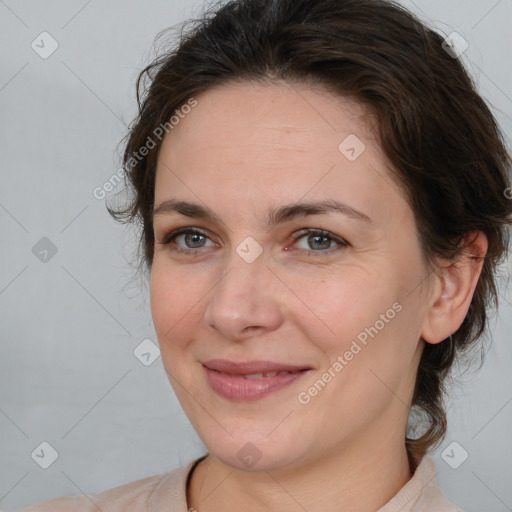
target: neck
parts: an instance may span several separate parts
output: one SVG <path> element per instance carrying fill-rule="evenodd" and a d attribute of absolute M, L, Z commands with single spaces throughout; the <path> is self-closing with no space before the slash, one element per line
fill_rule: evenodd
<path fill-rule="evenodd" d="M 371 512 L 379 509 L 395 496 L 411 477 L 411 470 L 404 442 L 404 433 L 399 431 L 383 433 L 371 429 L 337 449 L 322 455 L 313 461 L 271 471 L 257 472 L 242 471 L 226 465 L 217 458 L 211 455 L 199 463 L 192 474 L 187 494 L 188 507 L 201 512 L 220 512 L 239 509 L 249 512 L 263 510 L 285 512 L 302 509 L 310 512 L 343 510 L 347 512 Z"/>

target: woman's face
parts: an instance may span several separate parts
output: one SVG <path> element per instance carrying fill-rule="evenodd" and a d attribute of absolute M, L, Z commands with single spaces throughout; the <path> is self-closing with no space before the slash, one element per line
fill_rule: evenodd
<path fill-rule="evenodd" d="M 412 211 L 386 168 L 386 160 L 363 117 L 360 104 L 304 85 L 235 83 L 210 90 L 196 97 L 197 104 L 165 137 L 159 155 L 156 178 L 154 229 L 156 242 L 150 280 L 152 313 L 164 365 L 179 401 L 210 453 L 224 463 L 242 469 L 266 470 L 314 463 L 342 453 L 356 457 L 375 455 L 384 444 L 396 442 L 403 449 L 408 410 L 423 342 L 419 342 L 427 317 L 426 269 L 423 262 Z M 183 232 L 172 238 L 167 235 L 179 228 L 193 229 L 192 233 Z M 266 371 L 289 373 L 246 376 Z"/>

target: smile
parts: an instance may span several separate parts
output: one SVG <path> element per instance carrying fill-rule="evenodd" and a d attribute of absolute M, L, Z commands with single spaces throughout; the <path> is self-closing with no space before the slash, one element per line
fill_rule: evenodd
<path fill-rule="evenodd" d="M 272 363 L 266 362 L 261 362 L 238 364 L 218 360 L 203 365 L 210 388 L 216 393 L 226 399 L 242 401 L 254 401 L 286 388 L 310 373 L 311 368 L 290 367 L 286 369 L 279 369 L 263 371 L 252 371 L 256 366 L 268 368 Z M 213 369 L 212 366 L 223 367 L 223 372 L 219 369 Z M 232 370 L 226 371 L 229 365 Z M 244 370 L 250 366 L 251 370 Z"/>

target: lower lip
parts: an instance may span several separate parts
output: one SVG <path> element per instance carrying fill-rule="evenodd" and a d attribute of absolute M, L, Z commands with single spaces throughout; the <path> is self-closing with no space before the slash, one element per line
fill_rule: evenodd
<path fill-rule="evenodd" d="M 212 389 L 221 396 L 228 399 L 245 401 L 258 400 L 272 393 L 287 387 L 305 375 L 310 373 L 310 369 L 285 375 L 277 375 L 273 377 L 263 377 L 260 379 L 249 379 L 241 377 L 233 377 L 229 375 L 220 373 L 205 367 L 209 383 Z"/>

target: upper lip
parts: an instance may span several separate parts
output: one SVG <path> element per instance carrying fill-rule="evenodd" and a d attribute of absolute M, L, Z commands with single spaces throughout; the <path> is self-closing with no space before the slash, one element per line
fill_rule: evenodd
<path fill-rule="evenodd" d="M 260 360 L 240 362 L 236 362 L 224 359 L 212 359 L 202 363 L 204 366 L 211 370 L 234 375 L 244 375 L 260 373 L 275 372 L 280 372 L 284 371 L 293 372 L 308 370 L 312 368 L 305 365 L 294 365 L 265 360 Z"/>

